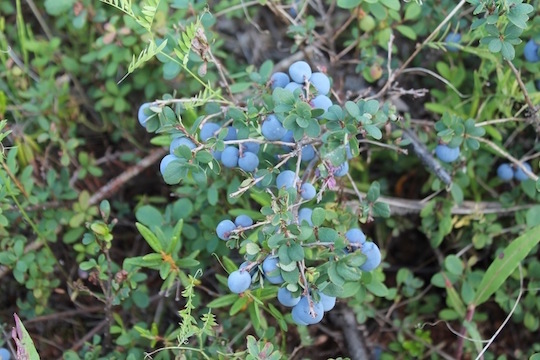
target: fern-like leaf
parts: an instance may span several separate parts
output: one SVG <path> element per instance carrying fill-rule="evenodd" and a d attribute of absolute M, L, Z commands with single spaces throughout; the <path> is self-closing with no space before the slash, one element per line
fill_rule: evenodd
<path fill-rule="evenodd" d="M 138 24 L 144 28 L 149 32 L 151 32 L 151 28 L 160 0 L 147 0 L 142 6 L 141 12 L 143 16 L 138 16 L 134 13 L 131 0 L 99 0 L 123 12 L 135 20 Z"/>
<path fill-rule="evenodd" d="M 129 16 L 136 20 L 138 20 L 132 9 L 132 5 L 131 0 L 100 0 L 100 1 L 109 5 L 123 12 Z"/>
<path fill-rule="evenodd" d="M 184 67 L 186 66 L 189 59 L 188 55 L 192 45 L 192 41 L 193 41 L 196 35 L 197 30 L 201 25 L 199 21 L 190 24 L 180 36 L 178 42 L 178 47 L 174 49 L 174 51 L 179 60 L 183 63 Z"/>
<path fill-rule="evenodd" d="M 138 68 L 148 61 L 163 50 L 167 44 L 167 39 L 158 46 L 153 39 L 146 48 L 139 54 L 137 58 L 133 55 L 130 63 L 128 67 L 128 71 L 122 78 L 118 83 L 121 83 L 126 77 L 132 73 Z"/>
<path fill-rule="evenodd" d="M 141 8 L 142 16 L 140 19 L 140 24 L 144 27 L 150 32 L 151 28 L 160 0 L 147 0 L 145 4 L 142 5 L 142 10 Z"/>

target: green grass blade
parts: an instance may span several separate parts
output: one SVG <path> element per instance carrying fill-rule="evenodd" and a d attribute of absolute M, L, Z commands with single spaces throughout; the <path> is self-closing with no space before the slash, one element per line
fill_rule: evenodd
<path fill-rule="evenodd" d="M 15 322 L 16 326 L 13 331 L 12 335 L 16 342 L 17 346 L 17 352 L 22 358 L 30 360 L 39 360 L 40 358 L 33 341 L 17 314 L 14 314 Z"/>
<path fill-rule="evenodd" d="M 536 226 L 523 234 L 510 243 L 504 250 L 491 264 L 487 270 L 477 290 L 473 303 L 477 306 L 488 300 L 491 295 L 498 289 L 515 270 L 523 259 L 528 255 L 531 250 L 540 240 L 540 226 Z"/>

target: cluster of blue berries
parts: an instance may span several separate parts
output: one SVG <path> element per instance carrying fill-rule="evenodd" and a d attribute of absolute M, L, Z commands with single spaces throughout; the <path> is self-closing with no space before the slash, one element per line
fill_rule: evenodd
<path fill-rule="evenodd" d="M 435 149 L 435 153 L 438 158 L 442 161 L 446 163 L 450 163 L 456 161 L 460 155 L 460 151 L 459 147 L 450 147 L 447 145 L 443 144 L 439 144 Z"/>
<path fill-rule="evenodd" d="M 185 136 L 177 137 L 172 140 L 169 149 L 169 153 L 161 160 L 160 165 L 160 171 L 164 176 L 165 170 L 170 163 L 175 160 L 180 160 L 175 154 L 175 150 L 181 146 L 185 146 L 191 150 L 195 149 L 196 147 L 195 143 L 192 140 Z M 148 103 L 143 103 L 140 107 L 138 111 L 138 120 L 141 125 L 146 128 L 147 122 L 152 115 L 153 114 L 150 109 L 150 107 L 156 104 L 150 102 Z"/>
<path fill-rule="evenodd" d="M 282 72 L 276 72 L 272 74 L 269 82 L 271 89 L 281 88 L 289 91 L 303 101 L 307 103 L 314 109 L 320 109 L 326 112 L 333 104 L 332 100 L 328 97 L 331 87 L 331 83 L 329 77 L 322 72 L 314 72 L 306 61 L 297 61 L 289 66 L 288 73 Z M 263 122 L 261 128 L 261 132 L 264 138 L 270 141 L 294 142 L 293 132 L 284 128 L 279 118 L 274 114 L 269 114 Z M 307 144 L 302 147 L 302 152 L 301 161 L 308 162 L 312 160 L 316 157 L 316 152 L 313 144 Z M 334 176 L 343 176 L 347 174 L 348 170 L 348 163 L 344 162 L 334 172 Z M 353 158 L 349 148 L 347 148 L 347 159 Z"/>
<path fill-rule="evenodd" d="M 299 325 L 310 325 L 318 323 L 322 320 L 324 313 L 333 309 L 336 303 L 336 297 L 327 295 L 320 291 L 316 292 L 316 299 L 314 295 L 315 291 L 304 290 L 300 289 L 294 292 L 290 291 L 285 285 L 278 289 L 277 299 L 283 306 L 292 308 L 291 315 L 294 322 Z M 271 284 L 283 286 L 284 280 L 280 272 L 278 256 L 266 255 L 259 268 L 259 262 L 243 262 L 238 269 L 230 273 L 227 281 L 230 291 L 237 294 L 241 294 L 250 288 L 260 270 L 261 275 Z M 359 267 L 363 271 L 371 271 L 381 264 L 381 252 L 375 243 L 366 241 L 366 236 L 359 228 L 353 228 L 346 232 L 345 237 L 348 241 L 347 253 L 359 251 L 366 256 L 366 261 Z M 218 236 L 223 239 L 228 239 L 231 232 L 238 228 L 238 217 L 234 223 L 229 220 L 222 221 L 217 228 Z M 245 224 L 252 224 L 252 221 Z"/>
<path fill-rule="evenodd" d="M 504 163 L 499 165 L 497 169 L 497 176 L 503 181 L 507 182 L 513 179 L 520 181 L 524 181 L 528 179 L 527 175 L 520 167 L 515 167 L 509 163 Z M 531 171 L 532 169 L 530 164 L 526 163 L 523 163 L 524 167 Z"/>

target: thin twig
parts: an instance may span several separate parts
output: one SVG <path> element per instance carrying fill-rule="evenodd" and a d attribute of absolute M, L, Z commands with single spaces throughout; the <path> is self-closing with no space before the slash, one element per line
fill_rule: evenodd
<path fill-rule="evenodd" d="M 518 211 L 526 210 L 536 205 L 537 204 L 528 204 L 509 207 L 504 207 L 501 203 L 495 202 L 484 202 L 464 201 L 461 205 L 452 207 L 450 211 L 452 215 L 496 214 L 502 216 L 509 216 Z M 393 215 L 401 215 L 418 214 L 424 209 L 425 205 L 421 200 L 404 199 L 394 197 L 380 196 L 377 201 L 388 204 Z M 361 204 L 356 200 L 347 201 L 345 205 L 351 207 L 354 212 Z M 358 196 L 356 192 L 351 189 L 344 189 L 345 193 Z M 360 196 L 366 196 L 366 193 L 360 192 Z"/>
<path fill-rule="evenodd" d="M 470 137 L 484 143 L 489 146 L 501 155 L 507 159 L 521 169 L 527 176 L 535 181 L 538 181 L 538 176 L 531 171 L 526 167 L 525 167 L 523 162 L 517 159 L 491 141 L 480 137 L 476 137 L 472 136 Z"/>
<path fill-rule="evenodd" d="M 482 350 L 475 359 L 476 360 L 481 359 L 483 355 L 498 335 L 503 329 L 511 318 L 517 307 L 520 302 L 521 298 L 523 294 L 524 277 L 522 267 L 520 262 L 518 269 L 520 273 L 520 289 L 515 303 L 511 310 L 501 325 L 489 340 Z"/>
<path fill-rule="evenodd" d="M 450 175 L 432 155 L 428 150 L 424 144 L 420 141 L 414 132 L 410 130 L 405 128 L 401 128 L 403 132 L 404 137 L 410 140 L 414 151 L 417 156 L 426 166 L 429 169 L 449 188 L 451 187 L 452 183 L 452 178 Z"/>
<path fill-rule="evenodd" d="M 89 198 L 89 205 L 93 205 L 98 204 L 102 200 L 109 196 L 134 177 L 156 162 L 156 161 L 164 156 L 168 152 L 164 149 L 160 148 L 154 150 L 147 156 L 140 161 L 135 165 L 129 168 L 118 176 L 113 179 L 103 186 L 93 195 Z"/>
<path fill-rule="evenodd" d="M 535 107 L 522 80 L 518 70 L 516 68 L 513 63 L 509 60 L 507 60 L 507 63 L 511 69 L 514 74 L 522 92 L 524 96 L 526 102 L 532 112 L 531 118 L 537 123 L 537 127 L 539 124 L 538 108 Z"/>
<path fill-rule="evenodd" d="M 410 63 L 420 52 L 424 48 L 426 44 L 430 42 L 438 33 L 451 19 L 459 10 L 462 7 L 466 4 L 467 0 L 461 0 L 454 8 L 446 17 L 428 37 L 419 45 L 417 45 L 416 50 L 409 57 L 401 66 L 397 71 L 390 76 L 385 84 L 381 90 L 375 95 L 368 99 L 380 98 L 390 87 L 392 83 L 403 71 Z"/>

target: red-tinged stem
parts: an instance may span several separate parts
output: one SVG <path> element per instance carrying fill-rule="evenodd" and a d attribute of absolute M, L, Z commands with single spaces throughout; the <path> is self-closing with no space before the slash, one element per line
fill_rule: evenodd
<path fill-rule="evenodd" d="M 464 339 L 467 331 L 465 325 L 462 325 L 457 342 L 457 347 L 455 359 L 457 360 L 461 359 L 463 353 Z M 466 315 L 464 321 L 465 322 L 471 322 L 475 312 L 475 306 L 476 305 L 472 304 L 467 307 L 467 310 Z"/>

